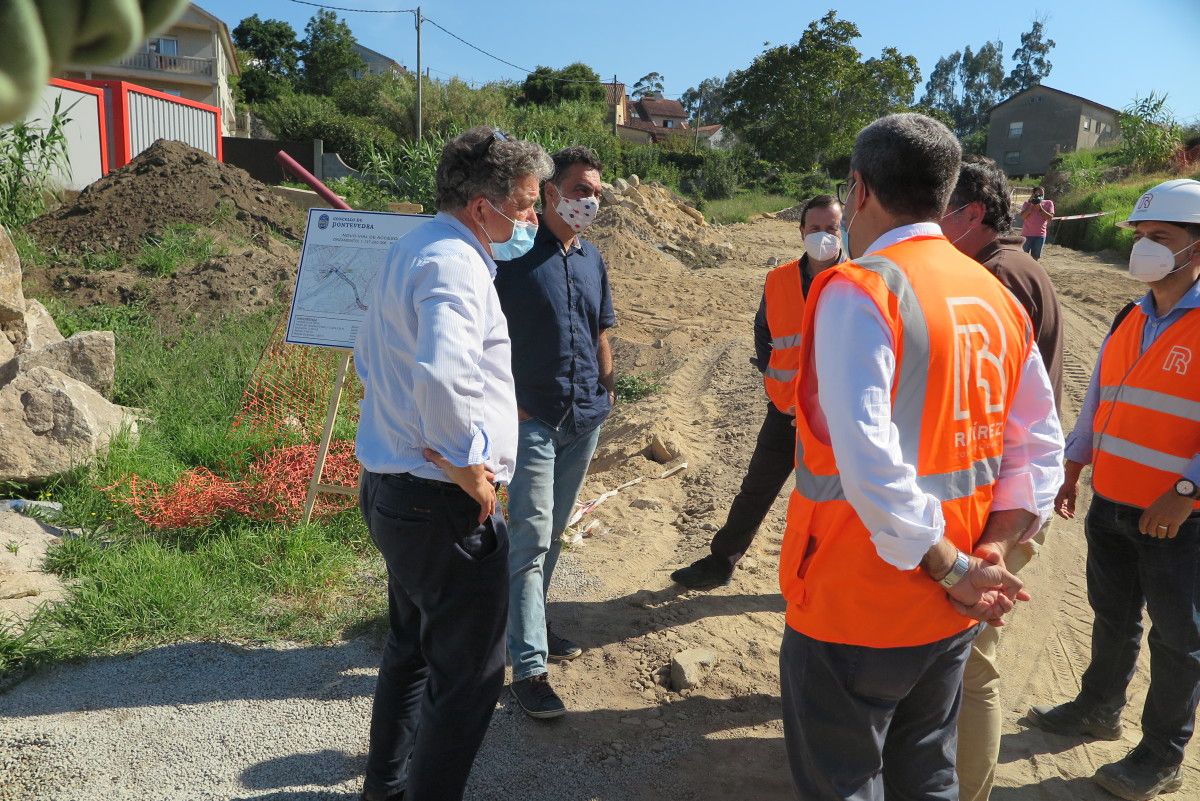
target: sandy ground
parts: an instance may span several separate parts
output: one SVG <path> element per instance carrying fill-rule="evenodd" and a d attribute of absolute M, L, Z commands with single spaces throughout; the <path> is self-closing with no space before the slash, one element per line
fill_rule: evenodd
<path fill-rule="evenodd" d="M 583 496 L 590 499 L 635 477 L 649 477 L 596 509 L 604 529 L 564 555 L 549 611 L 555 627 L 588 647 L 585 656 L 551 674 L 572 713 L 550 724 L 528 721 L 504 696 L 471 781 L 470 799 L 540 798 L 549 801 L 751 798 L 766 801 L 791 799 L 779 717 L 777 658 L 783 619 L 775 574 L 785 503 L 778 501 L 732 585 L 708 594 L 680 594 L 669 582 L 670 571 L 702 554 L 738 486 L 765 408 L 757 375 L 750 366 L 750 324 L 770 257 L 791 257 L 801 247 L 796 225 L 770 220 L 722 229 L 736 253 L 723 267 L 691 270 L 645 243 L 599 240 L 620 257 L 610 257 L 618 315 L 616 353 L 619 371 L 657 374 L 662 392 L 619 409 L 609 422 Z M 353 640 L 325 648 L 285 646 L 249 649 L 219 644 L 187 644 L 45 671 L 0 696 L 0 799 L 246 798 L 303 801 L 357 797 L 377 644 Z M 1125 742 L 1085 744 L 1031 730 L 1021 721 L 1028 706 L 1073 698 L 1089 653 L 1090 612 L 1084 587 L 1082 525 L 1059 520 L 1042 555 L 1023 572 L 1034 599 L 1015 613 L 1001 646 L 1005 731 L 996 801 L 1110 798 L 1086 777 L 1134 744 L 1149 671 L 1144 656 L 1133 684 Z M 1043 258 L 1062 295 L 1066 318 L 1066 420 L 1072 422 L 1111 315 L 1139 290 L 1107 259 L 1051 247 Z M 695 645 L 715 649 L 720 661 L 698 689 L 677 695 L 663 686 L 672 653 Z M 644 455 L 654 435 L 681 453 L 690 466 L 684 473 L 658 481 L 663 466 Z M 1200 789 L 1200 749 L 1192 748 L 1181 799 Z"/>

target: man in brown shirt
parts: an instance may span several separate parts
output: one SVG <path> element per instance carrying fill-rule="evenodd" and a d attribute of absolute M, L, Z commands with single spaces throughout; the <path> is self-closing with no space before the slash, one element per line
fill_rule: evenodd
<path fill-rule="evenodd" d="M 1054 390 L 1056 404 L 1061 411 L 1062 347 L 1061 310 L 1050 278 L 1040 263 L 1022 250 L 1023 237 L 1011 231 L 1010 188 L 1002 170 L 990 159 L 972 156 L 964 158 L 957 183 L 941 223 L 944 234 L 964 253 L 984 265 L 1015 295 L 1032 320 L 1035 338 Z M 1000 630 L 987 626 L 976 638 L 964 673 L 963 698 L 960 714 L 957 763 L 961 801 L 986 801 L 991 791 L 999 750 L 1002 719 L 996 651 Z M 1038 545 L 1045 540 L 1045 527 L 1028 541 L 1001 555 L 1008 569 L 1015 573 L 1036 554 Z"/>

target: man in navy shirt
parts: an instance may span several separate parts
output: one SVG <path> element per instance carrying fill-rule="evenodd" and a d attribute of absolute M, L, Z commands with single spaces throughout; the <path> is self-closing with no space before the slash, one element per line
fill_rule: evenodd
<path fill-rule="evenodd" d="M 538 720 L 561 716 L 566 709 L 549 682 L 546 662 L 575 659 L 583 649 L 549 631 L 545 610 L 546 595 L 561 546 L 561 539 L 594 452 L 602 423 L 615 402 L 615 379 L 607 331 L 615 322 L 605 262 L 595 246 L 578 236 L 594 219 L 599 208 L 601 163 L 589 148 L 575 146 L 553 154 L 554 174 L 543 186 L 544 209 L 532 251 L 520 258 L 499 262 L 495 284 L 509 328 L 519 421 L 517 467 L 508 489 L 510 593 L 507 642 L 513 670 L 512 693 L 525 712 Z"/>

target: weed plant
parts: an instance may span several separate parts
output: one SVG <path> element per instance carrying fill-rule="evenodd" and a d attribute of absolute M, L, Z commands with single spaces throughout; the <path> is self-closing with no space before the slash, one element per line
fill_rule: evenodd
<path fill-rule="evenodd" d="M 138 437 L 120 436 L 94 463 L 26 492 L 63 503 L 64 511 L 54 524 L 80 531 L 51 550 L 46 566 L 67 580 L 70 598 L 61 604 L 44 606 L 22 631 L 0 628 L 0 685 L 23 670 L 51 661 L 135 650 L 169 642 L 217 638 L 241 640 L 290 639 L 328 641 L 348 626 L 365 623 L 382 612 L 382 580 L 359 515 L 353 510 L 323 522 L 301 527 L 229 517 L 201 529 L 155 531 L 104 488 L 123 484 L 131 474 L 169 486 L 186 469 L 202 465 L 230 478 L 242 476 L 250 462 L 282 439 L 230 429 L 243 391 L 277 319 L 278 310 L 195 325 L 167 335 L 138 307 L 68 308 L 51 297 L 45 301 L 65 335 L 98 327 L 114 331 L 117 338 L 115 401 L 143 411 Z"/>
<path fill-rule="evenodd" d="M 162 234 L 146 238 L 136 260 L 137 267 L 158 277 L 170 277 L 183 267 L 191 267 L 204 262 L 218 254 L 215 239 L 210 233 L 203 231 L 195 224 L 178 223 L 168 226 Z"/>
<path fill-rule="evenodd" d="M 743 191 L 728 199 L 702 201 L 700 208 L 710 223 L 723 224 L 746 222 L 751 217 L 758 214 L 777 212 L 795 205 L 796 201 L 787 196 L 754 191 Z"/>
<path fill-rule="evenodd" d="M 616 382 L 615 393 L 619 401 L 629 403 L 641 400 L 660 391 L 662 387 L 653 374 L 634 374 L 621 375 Z"/>

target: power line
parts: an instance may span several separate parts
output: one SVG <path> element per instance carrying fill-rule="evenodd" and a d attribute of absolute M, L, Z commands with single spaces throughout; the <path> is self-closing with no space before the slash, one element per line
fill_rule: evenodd
<path fill-rule="evenodd" d="M 399 14 L 400 13 L 406 13 L 415 14 L 417 9 L 372 9 L 350 8 L 327 5 L 306 0 L 289 0 L 294 3 L 324 9 L 355 13 Z"/>
<path fill-rule="evenodd" d="M 425 17 L 424 21 L 428 22 L 463 44 L 495 60 L 528 74 L 533 71 L 506 60 L 475 45 L 459 36 L 438 23 L 429 17 Z"/>

